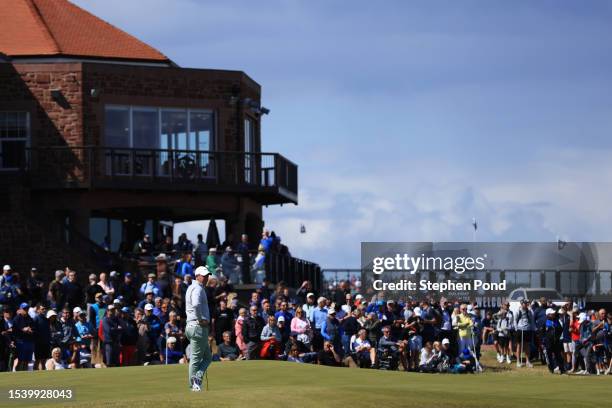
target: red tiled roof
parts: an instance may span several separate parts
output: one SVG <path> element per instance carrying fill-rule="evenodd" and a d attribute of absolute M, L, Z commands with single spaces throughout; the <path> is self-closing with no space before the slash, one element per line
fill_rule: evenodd
<path fill-rule="evenodd" d="M 12 57 L 25 56 L 72 56 L 158 62 L 171 62 L 168 58 L 157 50 L 66 0 L 0 0 L 0 52 Z"/>

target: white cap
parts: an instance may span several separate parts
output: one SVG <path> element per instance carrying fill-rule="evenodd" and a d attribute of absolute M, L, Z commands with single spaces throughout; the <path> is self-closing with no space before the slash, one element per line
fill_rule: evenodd
<path fill-rule="evenodd" d="M 169 343 L 176 343 L 177 339 L 176 338 L 171 336 L 170 338 L 169 336 L 166 342 Z"/>
<path fill-rule="evenodd" d="M 450 344 L 450 342 L 448 338 L 444 338 L 442 341 L 442 343 L 443 345 L 448 344 Z"/>
<path fill-rule="evenodd" d="M 46 315 L 47 319 L 48 319 L 53 316 L 57 316 L 57 314 L 55 310 L 48 310 Z"/>
<path fill-rule="evenodd" d="M 113 277 L 115 277 L 117 275 L 117 271 L 114 270 L 110 272 L 110 276 Z"/>
<path fill-rule="evenodd" d="M 415 307 L 413 311 L 415 316 L 420 317 L 421 315 L 421 311 L 420 307 Z"/>
<path fill-rule="evenodd" d="M 212 275 L 209 269 L 205 266 L 199 266 L 195 271 L 195 276 L 201 275 L 204 276 Z"/>
<path fill-rule="evenodd" d="M 111 304 L 112 305 L 108 305 L 107 309 L 110 310 L 114 310 L 114 306 Z"/>
<path fill-rule="evenodd" d="M 9 271 L 11 270 L 11 266 L 7 264 L 8 265 L 4 265 L 3 267 L 3 271 Z"/>
<path fill-rule="evenodd" d="M 326 298 L 321 296 L 321 298 L 320 296 L 317 300 L 317 303 L 325 302 L 326 300 Z"/>
<path fill-rule="evenodd" d="M 308 293 L 306 297 L 308 298 L 312 296 L 313 298 L 315 296 L 314 293 L 310 292 L 311 293 Z"/>
<path fill-rule="evenodd" d="M 73 313 L 79 313 L 79 315 L 82 311 L 82 309 L 81 308 L 77 306 L 78 307 L 73 308 Z"/>
<path fill-rule="evenodd" d="M 580 323 L 584 322 L 584 321 L 588 320 L 587 314 L 584 312 L 583 312 L 579 314 L 578 318 Z"/>
<path fill-rule="evenodd" d="M 547 308 L 546 311 L 546 315 L 553 314 L 557 312 L 555 310 L 551 308 Z"/>
<path fill-rule="evenodd" d="M 153 310 L 154 308 L 154 306 L 152 304 L 148 303 L 144 306 L 144 310 Z"/>
<path fill-rule="evenodd" d="M 355 298 L 356 300 L 360 300 L 364 297 L 360 294 L 357 294 Z"/>
<path fill-rule="evenodd" d="M 335 315 L 336 313 L 335 309 L 331 308 L 328 311 L 328 315 Z"/>
<path fill-rule="evenodd" d="M 113 302 L 113 304 L 119 304 L 122 302 L 118 299 L 114 299 Z"/>
<path fill-rule="evenodd" d="M 282 315 L 278 317 L 277 321 L 280 322 L 285 322 L 285 320 L 284 315 L 283 317 Z"/>

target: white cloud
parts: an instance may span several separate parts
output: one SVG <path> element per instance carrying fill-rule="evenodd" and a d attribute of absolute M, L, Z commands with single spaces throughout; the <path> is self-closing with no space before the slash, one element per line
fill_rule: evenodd
<path fill-rule="evenodd" d="M 610 212 L 609 208 L 612 201 L 612 189 L 603 187 L 612 185 L 612 163 L 608 162 L 612 151 L 573 150 L 554 154 L 541 153 L 531 162 L 519 168 L 494 170 L 485 175 L 471 174 L 461 167 L 446 166 L 439 171 L 431 168 L 408 183 L 404 174 L 410 174 L 408 169 L 401 167 L 374 169 L 365 178 L 358 174 L 345 174 L 341 177 L 332 177 L 328 184 L 323 174 L 307 175 L 321 181 L 301 193 L 302 201 L 298 207 L 271 208 L 266 211 L 267 222 L 278 226 L 284 242 L 292 248 L 294 255 L 322 263 L 322 267 L 359 267 L 359 242 L 364 241 L 410 241 L 443 240 L 468 241 L 472 239 L 471 219 L 476 216 L 479 224 L 477 240 L 506 241 L 519 240 L 552 241 L 559 235 L 566 239 L 583 240 L 609 240 L 612 236 L 612 217 L 601 217 Z M 303 221 L 308 229 L 306 234 L 299 234 L 299 225 Z M 313 204 L 323 200 L 327 202 L 325 206 Z"/>

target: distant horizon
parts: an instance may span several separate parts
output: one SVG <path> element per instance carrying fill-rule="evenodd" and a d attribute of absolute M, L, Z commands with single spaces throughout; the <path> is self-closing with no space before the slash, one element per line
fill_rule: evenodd
<path fill-rule="evenodd" d="M 160 50 L 182 67 L 242 70 L 262 86 L 262 104 L 272 111 L 262 118 L 262 151 L 279 152 L 299 165 L 299 205 L 272 206 L 263 210 L 266 226 L 278 233 L 294 255 L 329 267 L 358 266 L 361 241 L 472 241 L 472 216 L 479 220 L 477 239 L 489 241 L 549 241 L 557 238 L 579 241 L 612 241 L 612 217 L 606 217 L 612 197 L 612 137 L 612 44 L 604 39 L 612 38 L 612 2 L 594 1 L 587 7 L 570 1 L 544 2 L 386 2 L 384 7 L 366 1 L 340 2 L 292 1 L 251 2 L 165 1 L 77 0 L 73 2 Z M 307 233 L 299 233 L 303 222 Z"/>

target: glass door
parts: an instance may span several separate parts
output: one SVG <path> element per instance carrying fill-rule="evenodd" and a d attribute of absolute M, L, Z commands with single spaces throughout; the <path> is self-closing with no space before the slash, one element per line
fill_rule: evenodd
<path fill-rule="evenodd" d="M 197 151 L 196 161 L 200 172 L 201 177 L 215 177 L 215 158 L 212 152 L 213 116 L 211 112 L 207 111 L 189 111 L 189 142 L 192 149 Z"/>
<path fill-rule="evenodd" d="M 162 164 L 161 174 L 168 175 L 173 175 L 176 177 L 186 176 L 189 169 L 188 163 L 189 159 L 188 152 L 185 152 L 189 149 L 188 136 L 188 122 L 187 111 L 181 110 L 162 110 L 161 117 L 161 140 L 165 139 L 165 143 L 170 151 L 165 153 L 165 157 L 159 157 Z"/>

